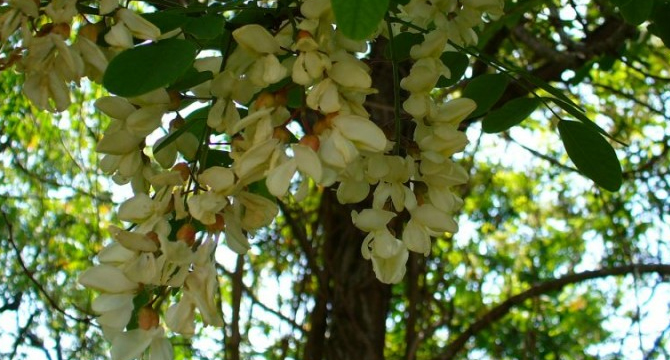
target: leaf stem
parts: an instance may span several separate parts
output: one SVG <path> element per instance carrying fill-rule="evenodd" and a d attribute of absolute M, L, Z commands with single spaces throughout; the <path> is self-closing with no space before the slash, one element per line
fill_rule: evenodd
<path fill-rule="evenodd" d="M 389 45 L 391 61 L 392 65 L 393 81 L 394 122 L 395 126 L 395 139 L 394 152 L 396 155 L 400 155 L 401 126 L 400 121 L 400 84 L 398 64 L 394 47 L 394 37 L 391 20 L 387 13 L 386 21 L 389 37 Z"/>

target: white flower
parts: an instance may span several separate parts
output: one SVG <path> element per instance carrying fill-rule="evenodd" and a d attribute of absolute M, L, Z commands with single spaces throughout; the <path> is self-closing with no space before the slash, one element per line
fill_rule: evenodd
<path fill-rule="evenodd" d="M 121 22 L 118 22 L 110 28 L 110 30 L 104 35 L 105 42 L 113 47 L 117 47 L 123 49 L 132 48 L 134 45 L 131 31 Z"/>
<path fill-rule="evenodd" d="M 333 113 L 339 111 L 341 107 L 338 90 L 336 85 L 331 78 L 326 78 L 321 81 L 312 87 L 307 96 L 306 102 L 309 107 L 315 110 L 319 110 L 325 114 Z"/>
<path fill-rule="evenodd" d="M 406 271 L 405 265 L 409 255 L 404 243 L 394 237 L 386 231 L 378 231 L 370 233 L 363 242 L 361 251 L 364 258 L 372 261 L 374 271 L 377 278 L 384 283 L 397 283 L 401 281 Z"/>
<path fill-rule="evenodd" d="M 258 54 L 273 54 L 280 51 L 280 46 L 273 36 L 263 27 L 257 24 L 250 24 L 241 27 L 233 31 L 232 35 L 239 45 L 245 49 Z"/>
<path fill-rule="evenodd" d="M 205 224 L 214 224 L 216 221 L 216 214 L 220 212 L 228 203 L 228 199 L 225 195 L 210 191 L 190 196 L 187 201 L 189 212 L 194 218 Z"/>
<path fill-rule="evenodd" d="M 270 225 L 277 215 L 278 213 L 278 207 L 274 202 L 260 195 L 247 192 L 242 192 L 234 198 L 244 207 L 244 214 L 241 220 L 241 225 L 244 230 L 253 230 Z"/>
<path fill-rule="evenodd" d="M 291 146 L 298 169 L 309 176 L 315 181 L 318 182 L 321 180 L 323 172 L 323 168 L 318 155 L 311 147 L 299 144 L 292 144 Z"/>
<path fill-rule="evenodd" d="M 119 0 L 100 0 L 99 9 L 100 16 L 101 15 L 105 15 L 110 13 L 118 8 L 119 4 Z"/>
<path fill-rule="evenodd" d="M 249 181 L 260 174 L 267 168 L 268 162 L 276 148 L 280 140 L 272 138 L 257 144 L 256 144 L 242 154 L 233 164 L 233 170 L 241 182 L 242 180 Z"/>
<path fill-rule="evenodd" d="M 336 116 L 332 120 L 333 127 L 341 132 L 343 136 L 353 143 L 360 150 L 374 152 L 383 152 L 386 148 L 388 140 L 381 129 L 373 122 L 368 119 L 358 115 L 350 114 Z"/>
<path fill-rule="evenodd" d="M 242 229 L 241 220 L 241 216 L 242 208 L 238 203 L 233 206 L 228 206 L 224 209 L 225 227 L 225 238 L 227 246 L 233 251 L 238 254 L 244 254 L 251 248 L 247 237 Z"/>
<path fill-rule="evenodd" d="M 184 285 L 184 293 L 188 295 L 195 304 L 202 317 L 203 321 L 206 325 L 223 326 L 223 320 L 217 305 L 216 300 L 219 287 L 218 284 L 215 265 L 211 262 L 205 265 L 196 265 L 186 278 Z"/>
<path fill-rule="evenodd" d="M 207 169 L 198 176 L 200 182 L 210 187 L 212 191 L 221 193 L 228 195 L 235 185 L 235 176 L 233 171 L 229 168 L 217 166 L 214 166 Z"/>
<path fill-rule="evenodd" d="M 280 198 L 284 196 L 288 190 L 291 180 L 297 169 L 296 161 L 294 159 L 290 159 L 275 167 L 268 172 L 266 180 L 266 185 L 269 191 L 272 195 Z"/>
<path fill-rule="evenodd" d="M 118 227 L 112 225 L 109 228 L 110 233 L 114 239 L 126 248 L 130 250 L 148 252 L 154 252 L 158 250 L 158 246 L 155 242 L 145 235 L 134 232 L 124 230 Z"/>
<path fill-rule="evenodd" d="M 166 313 L 165 322 L 169 329 L 187 337 L 193 336 L 195 332 L 195 305 L 189 293 L 184 293 L 180 301 L 170 306 Z"/>
<path fill-rule="evenodd" d="M 110 294 L 104 293 L 95 298 L 92 304 L 92 310 L 101 316 L 96 318 L 97 322 L 102 326 L 120 330 L 123 330 L 127 325 L 131 318 L 133 309 L 133 299 L 136 295 L 132 293 Z"/>
<path fill-rule="evenodd" d="M 164 331 L 161 327 L 157 327 L 148 330 L 140 329 L 140 328 L 121 333 L 115 336 L 112 341 L 112 360 L 130 360 L 140 357 L 151 344 L 152 351 L 155 343 L 160 349 L 161 353 L 164 345 L 160 341 L 154 342 L 154 340 L 164 338 Z M 163 357 L 161 359 L 171 359 L 171 356 L 167 358 Z"/>
<path fill-rule="evenodd" d="M 431 204 L 424 204 L 419 206 L 411 212 L 412 218 L 416 220 L 416 222 L 424 226 L 435 235 L 440 235 L 445 232 L 456 233 L 458 230 L 458 225 L 450 215 L 440 210 Z"/>
<path fill-rule="evenodd" d="M 426 228 L 413 219 L 410 219 L 403 230 L 402 239 L 408 249 L 408 250 L 423 254 L 426 256 L 430 253 L 431 245 L 430 236 Z"/>
<path fill-rule="evenodd" d="M 372 80 L 370 76 L 367 72 L 361 65 L 358 60 L 354 61 L 348 61 L 339 61 L 333 64 L 331 68 L 327 72 L 329 77 L 335 81 L 335 82 L 344 87 L 358 89 L 366 89 L 370 88 L 372 84 Z"/>
<path fill-rule="evenodd" d="M 111 265 L 101 264 L 88 269 L 78 277 L 79 283 L 89 288 L 108 293 L 121 293 L 134 291 L 138 288 L 138 284 L 128 279 L 124 274 L 121 269 Z"/>
<path fill-rule="evenodd" d="M 385 229 L 387 224 L 396 214 L 392 212 L 384 210 L 378 209 L 364 209 L 359 213 L 352 211 L 351 215 L 353 224 L 360 229 L 364 231 L 370 232 L 376 230 Z"/>
<path fill-rule="evenodd" d="M 119 8 L 116 15 L 120 21 L 127 27 L 132 35 L 138 39 L 149 40 L 155 40 L 159 38 L 161 34 L 159 28 L 135 12 L 125 8 Z"/>
<path fill-rule="evenodd" d="M 320 137 L 320 142 L 319 155 L 324 164 L 325 164 L 338 169 L 344 169 L 347 165 L 355 160 L 360 154 L 352 142 L 346 139 L 339 130 L 335 129 L 323 133 Z"/>
<path fill-rule="evenodd" d="M 70 24 L 74 16 L 78 14 L 76 7 L 77 3 L 77 0 L 52 0 L 44 9 L 45 13 L 49 16 L 54 23 L 65 23 Z"/>

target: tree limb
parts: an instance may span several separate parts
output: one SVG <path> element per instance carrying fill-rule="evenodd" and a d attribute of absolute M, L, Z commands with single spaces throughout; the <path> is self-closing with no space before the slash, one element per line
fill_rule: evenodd
<path fill-rule="evenodd" d="M 527 300 L 547 293 L 560 290 L 569 285 L 583 282 L 589 280 L 613 276 L 618 276 L 636 273 L 657 273 L 661 275 L 670 275 L 670 265 L 662 264 L 647 264 L 645 265 L 629 265 L 582 272 L 566 275 L 557 279 L 547 281 L 536 285 L 527 290 L 509 298 L 493 308 L 473 323 L 453 341 L 440 353 L 432 360 L 445 360 L 454 359 L 457 354 L 462 350 L 470 339 L 502 318 L 509 313 L 512 308 L 521 304 Z"/>

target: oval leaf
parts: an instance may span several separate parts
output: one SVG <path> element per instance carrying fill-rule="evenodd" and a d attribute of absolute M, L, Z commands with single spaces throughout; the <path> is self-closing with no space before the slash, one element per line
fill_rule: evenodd
<path fill-rule="evenodd" d="M 631 1 L 625 4 L 619 5 L 619 10 L 621 14 L 625 21 L 633 25 L 639 25 L 648 19 L 652 14 L 652 10 L 655 2 L 651 0 L 639 1 Z"/>
<path fill-rule="evenodd" d="M 206 15 L 197 18 L 193 18 L 188 21 L 183 28 L 185 33 L 189 34 L 199 39 L 213 39 L 222 34 L 224 27 L 224 19 L 222 16 L 210 15 Z"/>
<path fill-rule="evenodd" d="M 167 39 L 152 44 L 139 46 L 125 51 L 116 56 L 109 64 L 103 78 L 103 84 L 110 92 L 120 96 L 129 97 L 137 96 L 159 88 L 168 86 L 179 78 L 191 67 L 197 52 L 196 46 L 189 41 L 178 39 Z"/>
<path fill-rule="evenodd" d="M 465 88 L 463 92 L 463 97 L 469 98 L 475 101 L 477 105 L 477 109 L 470 115 L 470 118 L 476 118 L 486 113 L 500 98 L 506 89 L 508 82 L 508 78 L 503 74 L 485 74 L 472 79 Z"/>
<path fill-rule="evenodd" d="M 451 73 L 450 79 L 441 76 L 436 85 L 437 88 L 447 87 L 456 84 L 462 78 L 466 71 L 469 65 L 469 60 L 468 56 L 463 53 L 450 51 L 449 52 L 445 52 L 441 55 L 440 59 L 447 67 Z"/>
<path fill-rule="evenodd" d="M 331 5 L 335 16 L 337 27 L 346 36 L 354 40 L 364 40 L 376 31 L 379 23 L 384 16 L 388 8 L 389 0 L 331 0 Z"/>
<path fill-rule="evenodd" d="M 404 32 L 393 36 L 393 53 L 391 53 L 391 47 L 387 43 L 384 54 L 385 57 L 390 60 L 394 60 L 397 62 L 401 62 L 410 59 L 410 51 L 411 47 L 422 42 L 424 38 L 423 35 L 416 33 Z"/>
<path fill-rule="evenodd" d="M 502 107 L 491 112 L 483 119 L 482 124 L 483 131 L 487 133 L 495 133 L 504 131 L 521 122 L 530 116 L 533 111 L 542 103 L 538 98 L 528 98 L 524 97 L 514 99 L 504 104 Z"/>
<path fill-rule="evenodd" d="M 614 150 L 606 140 L 594 129 L 580 122 L 572 121 L 560 121 L 558 124 L 558 129 L 567 152 L 570 158 L 579 170 L 586 176 L 593 180 L 596 184 L 605 189 L 611 191 L 617 191 L 620 187 L 622 183 L 622 170 L 618 159 Z"/>

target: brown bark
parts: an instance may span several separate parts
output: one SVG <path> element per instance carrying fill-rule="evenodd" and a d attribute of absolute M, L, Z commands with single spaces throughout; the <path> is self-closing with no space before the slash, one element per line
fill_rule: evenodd
<path fill-rule="evenodd" d="M 318 274 L 319 288 L 310 317 L 310 329 L 304 352 L 304 360 L 344 360 L 355 359 L 378 360 L 384 359 L 386 323 L 391 295 L 391 287 L 378 281 L 372 269 L 371 262 L 362 258 L 361 247 L 365 234 L 356 228 L 351 222 L 351 211 L 370 206 L 364 204 L 357 208 L 339 204 L 333 190 L 327 188 L 322 195 L 320 210 L 320 217 L 322 223 L 323 245 L 318 252 L 323 267 L 318 270 L 314 264 L 310 265 L 311 271 Z M 387 131 L 394 130 L 392 64 L 381 56 L 385 44 L 382 39 L 373 45 L 371 67 L 374 81 L 373 86 L 379 92 L 368 98 L 371 103 L 389 105 L 385 107 L 369 106 L 371 119 Z"/>
<path fill-rule="evenodd" d="M 351 208 L 339 204 L 333 192 L 325 191 L 322 200 L 322 209 L 324 213 L 324 232 L 327 237 L 323 254 L 327 270 L 331 276 L 330 318 L 327 338 L 325 344 L 324 359 L 333 360 L 344 360 L 355 359 L 378 360 L 384 359 L 385 325 L 391 292 L 390 286 L 380 283 L 373 272 L 371 263 L 363 258 L 360 250 L 364 234 L 352 225 L 350 216 Z"/>

